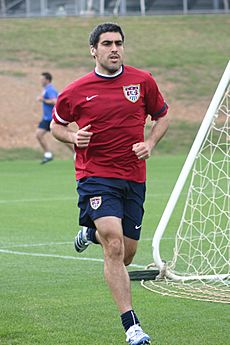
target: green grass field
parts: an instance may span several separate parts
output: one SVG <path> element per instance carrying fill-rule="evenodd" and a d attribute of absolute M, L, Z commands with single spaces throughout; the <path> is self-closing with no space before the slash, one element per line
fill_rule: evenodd
<path fill-rule="evenodd" d="M 0 161 L 0 188 L 1 192 L 0 203 L 1 214 L 0 233 L 0 345 L 30 345 L 34 344 L 49 345 L 109 345 L 126 344 L 118 313 L 103 279 L 102 253 L 100 246 L 93 246 L 80 256 L 74 252 L 72 241 L 78 227 L 73 162 L 69 160 L 63 161 L 56 160 L 44 166 L 39 165 L 37 160 L 19 161 Z M 154 339 L 153 344 L 170 345 L 200 344 L 205 345 L 226 345 L 230 343 L 229 328 L 229 308 L 225 305 L 176 299 L 155 294 L 143 289 L 138 282 L 132 282 L 133 304 L 145 328 Z M 148 188 L 142 236 L 134 264 L 144 266 L 151 262 L 151 241 L 154 231 L 183 162 L 185 156 L 174 156 L 152 157 L 148 164 Z M 173 234 L 174 222 L 172 224 L 163 243 L 164 251 L 169 258 L 173 243 Z M 179 217 L 179 210 L 174 216 L 176 224 Z"/>

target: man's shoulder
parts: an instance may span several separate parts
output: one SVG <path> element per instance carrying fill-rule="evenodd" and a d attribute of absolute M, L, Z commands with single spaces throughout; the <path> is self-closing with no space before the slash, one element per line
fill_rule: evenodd
<path fill-rule="evenodd" d="M 151 75 L 151 73 L 149 71 L 133 67 L 133 66 L 126 65 L 124 66 L 125 74 L 128 75 L 140 76 L 143 77 L 145 79 L 149 78 Z"/>
<path fill-rule="evenodd" d="M 45 90 L 51 90 L 49 89 L 56 90 L 55 86 L 54 85 L 50 83 L 51 84 L 46 85 Z"/>
<path fill-rule="evenodd" d="M 81 88 L 86 84 L 92 81 L 95 77 L 94 72 L 91 72 L 87 74 L 77 79 L 76 79 L 66 86 L 62 92 L 60 93 L 71 93 Z"/>
<path fill-rule="evenodd" d="M 54 86 L 53 84 L 48 84 L 44 89 L 45 96 L 46 94 L 49 98 L 49 95 L 53 96 L 54 94 L 58 95 L 58 91 L 57 90 Z"/>

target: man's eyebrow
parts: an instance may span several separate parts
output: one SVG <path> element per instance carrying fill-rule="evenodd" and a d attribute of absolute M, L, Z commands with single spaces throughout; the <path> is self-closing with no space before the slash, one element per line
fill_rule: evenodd
<path fill-rule="evenodd" d="M 123 43 L 123 40 L 102 40 L 104 41 L 100 42 L 101 44 L 106 43 L 114 43 L 112 42 L 117 43 Z"/>

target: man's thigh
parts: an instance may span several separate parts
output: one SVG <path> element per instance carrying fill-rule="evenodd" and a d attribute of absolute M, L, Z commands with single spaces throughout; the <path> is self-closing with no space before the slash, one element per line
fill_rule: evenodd
<path fill-rule="evenodd" d="M 123 247 L 123 232 L 121 219 L 114 216 L 104 216 L 106 217 L 97 218 L 94 222 L 97 229 L 98 234 L 100 238 L 101 245 L 105 244 L 105 242 L 109 243 L 110 241 L 118 239 L 122 245 Z"/>
<path fill-rule="evenodd" d="M 119 219 L 122 219 L 124 215 L 123 209 L 124 205 L 122 194 L 122 189 L 116 188 L 112 185 L 115 181 L 108 179 L 94 177 L 90 177 L 79 181 L 77 189 L 79 196 L 78 205 L 80 209 L 80 217 L 79 221 L 81 225 L 89 227 L 95 227 L 95 220 L 100 218 L 109 217 L 115 217 Z"/>

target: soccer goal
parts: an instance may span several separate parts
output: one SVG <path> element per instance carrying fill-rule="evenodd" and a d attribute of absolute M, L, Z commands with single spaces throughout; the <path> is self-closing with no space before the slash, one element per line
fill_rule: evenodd
<path fill-rule="evenodd" d="M 230 61 L 229 61 L 204 118 L 170 197 L 154 235 L 152 243 L 154 264 L 148 267 L 155 266 L 160 272 L 156 279 L 151 281 L 142 281 L 142 285 L 150 290 L 164 295 L 216 302 L 230 303 Z M 160 250 L 161 241 L 167 229 L 168 224 L 186 182 L 189 182 L 181 219 L 178 228 L 175 232 L 175 241 L 171 260 L 165 262 Z"/>

